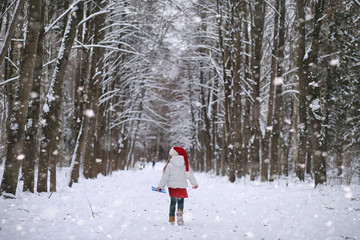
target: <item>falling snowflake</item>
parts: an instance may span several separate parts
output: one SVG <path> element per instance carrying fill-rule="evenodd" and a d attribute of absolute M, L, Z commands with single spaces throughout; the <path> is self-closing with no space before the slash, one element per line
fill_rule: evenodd
<path fill-rule="evenodd" d="M 24 159 L 25 157 L 25 155 L 23 154 L 21 154 L 17 156 L 16 159 L 20 161 Z"/>
<path fill-rule="evenodd" d="M 279 86 L 283 84 L 284 81 L 283 77 L 276 77 L 273 82 L 273 83 L 275 86 Z"/>
<path fill-rule="evenodd" d="M 86 109 L 85 112 L 85 116 L 86 116 L 90 118 L 95 117 L 95 114 L 93 110 L 91 109 Z"/>
<path fill-rule="evenodd" d="M 332 59 L 330 62 L 330 66 L 336 67 L 339 66 L 340 62 L 339 59 Z"/>

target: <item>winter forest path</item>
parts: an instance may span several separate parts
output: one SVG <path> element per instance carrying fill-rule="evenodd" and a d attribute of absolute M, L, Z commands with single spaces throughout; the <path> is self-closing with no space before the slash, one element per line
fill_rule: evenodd
<path fill-rule="evenodd" d="M 118 172 L 106 177 L 101 176 L 94 180 L 81 180 L 70 188 L 66 186 L 68 175 L 59 173 L 59 184 L 57 193 L 32 194 L 19 192 L 17 199 L 0 199 L 0 239 L 16 240 L 29 239 L 50 239 L 54 240 L 77 239 L 114 239 L 118 240 L 157 239 L 208 239 L 213 240 L 228 239 L 269 239 L 360 239 L 360 187 L 329 186 L 314 189 L 313 184 L 284 182 L 262 183 L 241 181 L 234 184 L 229 183 L 226 178 L 202 173 L 195 173 L 200 187 L 195 190 L 188 188 L 189 198 L 185 200 L 184 213 L 185 226 L 168 225 L 169 195 L 151 191 L 151 186 L 156 186 L 161 178 L 163 163 L 157 163 L 154 170 L 149 163 L 144 169 Z"/>

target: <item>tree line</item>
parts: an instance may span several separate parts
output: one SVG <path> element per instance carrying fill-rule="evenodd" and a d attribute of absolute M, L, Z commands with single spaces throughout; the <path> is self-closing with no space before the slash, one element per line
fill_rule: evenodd
<path fill-rule="evenodd" d="M 359 63 L 359 17 L 360 7 L 357 1 L 243 0 L 206 0 L 190 1 L 146 0 L 142 1 L 128 0 L 64 0 L 7 0 L 0 3 L 0 36 L 1 140 L 1 153 L 4 169 L 1 185 L 1 193 L 16 194 L 19 178 L 24 179 L 23 191 L 56 192 L 56 171 L 59 166 L 69 168 L 69 186 L 78 181 L 81 173 L 85 178 L 94 178 L 99 174 L 108 175 L 113 171 L 131 168 L 139 161 L 147 161 L 156 156 L 165 160 L 172 145 L 179 145 L 185 147 L 194 169 L 228 176 L 230 181 L 249 176 L 251 180 L 271 181 L 293 173 L 303 182 L 306 176 L 314 177 L 315 185 L 329 182 L 328 173 L 350 182 L 353 176 L 359 175 L 360 104 Z"/>
<path fill-rule="evenodd" d="M 231 182 L 250 174 L 250 180 L 273 181 L 280 176 L 287 176 L 293 172 L 301 181 L 305 179 L 306 174 L 314 178 L 315 185 L 327 182 L 327 173 L 345 180 L 349 184 L 353 175 L 359 175 L 359 117 L 357 113 L 359 104 L 358 64 L 359 56 L 358 20 L 359 6 L 356 1 L 290 1 L 286 0 L 264 1 L 218 1 L 213 2 L 211 9 L 217 9 L 213 14 L 209 14 L 207 1 L 200 1 L 199 11 L 207 14 L 200 23 L 201 40 L 206 48 L 198 47 L 198 54 L 203 56 L 200 61 L 206 61 L 215 55 L 210 46 L 218 46 L 219 51 L 216 60 L 211 60 L 217 70 L 213 71 L 214 80 L 220 81 L 217 93 L 223 100 L 217 111 L 222 113 L 221 119 L 206 115 L 213 106 L 213 89 L 206 91 L 200 90 L 200 98 L 207 98 L 202 105 L 204 111 L 200 123 L 208 136 L 211 135 L 211 124 L 207 124 L 208 118 L 219 123 L 221 136 L 217 133 L 204 138 L 200 148 L 206 149 L 211 148 L 205 159 L 211 159 L 210 153 L 219 149 L 216 167 L 216 172 L 228 175 Z M 216 24 L 218 39 L 209 34 L 209 29 Z M 204 68 L 198 66 L 200 85 Z M 217 144 L 209 142 L 216 137 L 221 138 Z M 210 162 L 202 161 L 208 171 Z M 211 39 L 216 42 L 205 42 Z"/>
<path fill-rule="evenodd" d="M 239 178 L 249 175 L 251 180 L 273 181 L 279 177 L 294 173 L 298 179 L 304 181 L 306 175 L 314 179 L 315 186 L 328 182 L 327 174 L 331 173 L 331 180 L 338 179 L 349 184 L 354 176 L 359 176 L 359 79 L 359 29 L 359 5 L 357 1 L 295 1 L 285 0 L 263 1 L 199 1 L 196 10 L 201 19 L 195 32 L 197 41 L 193 45 L 198 63 L 191 75 L 197 72 L 199 91 L 195 98 L 202 104 L 198 112 L 198 120 L 193 120 L 193 125 L 198 126 L 196 143 L 192 145 L 197 154 L 197 169 L 208 171 L 214 168 L 217 174 L 227 175 L 232 182 Z"/>

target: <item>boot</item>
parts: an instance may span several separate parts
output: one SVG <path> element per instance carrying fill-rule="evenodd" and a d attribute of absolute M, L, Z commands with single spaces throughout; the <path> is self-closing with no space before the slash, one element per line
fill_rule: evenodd
<path fill-rule="evenodd" d="M 175 223 L 175 216 L 169 216 L 169 223 L 172 225 L 176 224 Z"/>
<path fill-rule="evenodd" d="M 176 217 L 177 215 L 177 224 L 181 226 L 182 225 L 184 224 L 183 215 L 183 211 L 179 209 L 177 212 Z"/>

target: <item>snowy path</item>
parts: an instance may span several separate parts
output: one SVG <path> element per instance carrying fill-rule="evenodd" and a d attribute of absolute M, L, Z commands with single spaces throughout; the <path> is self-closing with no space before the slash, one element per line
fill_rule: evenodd
<path fill-rule="evenodd" d="M 360 239 L 360 186 L 349 187 L 339 186 L 314 189 L 312 185 L 304 183 L 289 183 L 287 187 L 285 181 L 272 183 L 240 182 L 231 185 L 225 178 L 202 174 L 195 174 L 199 184 L 199 190 L 188 189 L 189 198 L 185 200 L 184 226 L 172 226 L 167 224 L 169 203 L 168 195 L 151 191 L 150 187 L 157 184 L 161 176 L 162 164 L 157 164 L 155 170 L 149 165 L 143 170 L 119 172 L 107 177 L 100 177 L 95 180 L 82 180 L 71 188 L 67 187 L 65 174 L 59 174 L 58 192 L 51 194 L 32 194 L 19 192 L 17 200 L 12 200 L 0 198 L 0 240 L 45 239 L 57 240 L 76 239 L 115 239 L 119 240 L 154 239 L 208 239 L 212 240 L 249 239 L 283 240 L 326 239 Z"/>

